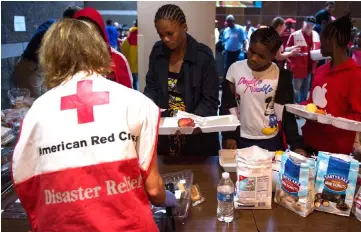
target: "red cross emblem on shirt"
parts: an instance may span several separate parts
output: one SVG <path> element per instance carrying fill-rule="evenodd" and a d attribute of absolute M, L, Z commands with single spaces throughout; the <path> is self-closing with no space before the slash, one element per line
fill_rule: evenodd
<path fill-rule="evenodd" d="M 61 97 L 61 111 L 66 110 L 73 109 L 77 109 L 78 124 L 82 124 L 92 122 L 94 122 L 93 106 L 100 105 L 109 104 L 109 92 L 92 92 L 93 82 L 92 80 L 85 80 L 77 82 L 77 94 Z"/>

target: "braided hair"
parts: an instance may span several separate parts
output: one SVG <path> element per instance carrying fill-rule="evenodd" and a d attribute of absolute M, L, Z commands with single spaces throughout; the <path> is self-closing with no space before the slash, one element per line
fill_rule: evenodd
<path fill-rule="evenodd" d="M 323 34 L 324 38 L 329 39 L 334 38 L 337 45 L 342 48 L 346 48 L 351 39 L 351 35 L 352 27 L 353 27 L 351 17 L 349 12 L 348 14 L 326 25 L 325 30 L 324 28 Z"/>
<path fill-rule="evenodd" d="M 172 4 L 166 4 L 168 5 L 163 5 L 163 6 L 159 8 L 155 16 L 154 23 L 155 23 L 159 20 L 170 20 L 176 22 L 180 24 L 186 24 L 186 18 L 184 14 L 184 13 L 179 6 Z"/>
<path fill-rule="evenodd" d="M 252 33 L 250 40 L 250 43 L 260 43 L 267 47 L 269 51 L 273 54 L 276 54 L 277 52 L 280 48 L 283 42 L 282 41 L 277 31 L 274 29 L 270 27 L 271 28 L 262 28 L 258 29 Z"/>

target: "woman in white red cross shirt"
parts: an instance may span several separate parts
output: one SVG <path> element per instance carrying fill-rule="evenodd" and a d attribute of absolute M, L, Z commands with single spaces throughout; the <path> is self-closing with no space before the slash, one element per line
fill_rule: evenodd
<path fill-rule="evenodd" d="M 150 100 L 138 92 L 106 79 L 106 76 L 111 69 L 111 60 L 107 45 L 94 26 L 89 22 L 73 19 L 64 19 L 54 23 L 45 35 L 39 55 L 41 66 L 45 73 L 45 80 L 49 91 L 36 100 L 24 119 L 19 140 L 14 151 L 12 170 L 16 192 L 28 215 L 33 231 L 43 232 L 62 231 L 85 231 L 89 232 L 102 231 L 110 232 L 123 231 L 152 232 L 158 230 L 152 216 L 149 201 L 155 205 L 174 206 L 176 202 L 174 195 L 166 191 L 157 166 L 156 149 L 159 119 L 159 108 Z"/>

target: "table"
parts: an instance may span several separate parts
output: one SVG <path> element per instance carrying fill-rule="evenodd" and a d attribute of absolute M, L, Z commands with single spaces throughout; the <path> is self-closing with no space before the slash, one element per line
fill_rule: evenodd
<path fill-rule="evenodd" d="M 216 217 L 217 205 L 216 191 L 219 180 L 220 181 L 223 170 L 218 163 L 218 156 L 212 156 L 210 157 L 159 157 L 158 162 L 159 168 L 161 173 L 165 173 L 185 170 L 190 168 L 193 172 L 194 176 L 193 182 L 198 184 L 203 195 L 206 199 L 205 202 L 195 207 L 191 206 L 188 217 L 183 223 L 179 222 L 176 224 L 177 231 L 183 231 L 187 232 L 196 231 L 228 231 L 251 232 L 258 232 L 254 220 L 252 210 L 245 211 L 235 211 L 235 220 L 231 223 L 227 224 L 219 222 Z M 236 175 L 232 174 L 231 176 L 234 181 L 236 179 Z"/>
<path fill-rule="evenodd" d="M 191 206 L 188 217 L 182 222 L 178 220 L 176 225 L 177 231 L 184 232 L 207 231 L 211 232 L 216 231 L 265 232 L 300 232 L 304 231 L 309 232 L 337 231 L 338 232 L 360 232 L 361 224 L 352 214 L 350 217 L 345 217 L 333 215 L 321 212 L 314 212 L 306 218 L 304 218 L 274 203 L 271 210 L 235 210 L 235 220 L 229 224 L 218 222 L 216 215 L 217 202 L 216 195 L 216 188 L 221 177 L 222 169 L 219 165 L 217 156 L 209 157 L 168 157 L 160 156 L 158 159 L 159 168 L 161 173 L 166 173 L 191 169 L 194 174 L 194 182 L 199 185 L 202 193 L 207 201 L 195 207 Z M 30 228 L 27 220 L 18 220 L 2 219 L 2 232 L 27 232 Z M 236 181 L 236 175 L 231 173 L 232 180 Z"/>
<path fill-rule="evenodd" d="M 308 217 L 304 218 L 281 206 L 273 202 L 272 205 L 272 210 L 254 210 L 255 221 L 259 232 L 271 232 L 275 231 L 280 232 L 325 232 L 323 231 L 332 232 L 361 232 L 361 222 L 357 220 L 353 214 L 351 213 L 350 217 L 345 217 L 317 211 L 312 212 Z"/>

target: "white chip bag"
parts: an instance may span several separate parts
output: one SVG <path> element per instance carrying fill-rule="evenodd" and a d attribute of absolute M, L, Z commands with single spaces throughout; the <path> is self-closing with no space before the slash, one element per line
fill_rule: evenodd
<path fill-rule="evenodd" d="M 253 145 L 252 147 L 237 150 L 237 171 L 236 194 L 234 200 L 235 209 L 271 209 L 272 197 L 272 156 L 270 152 Z"/>

